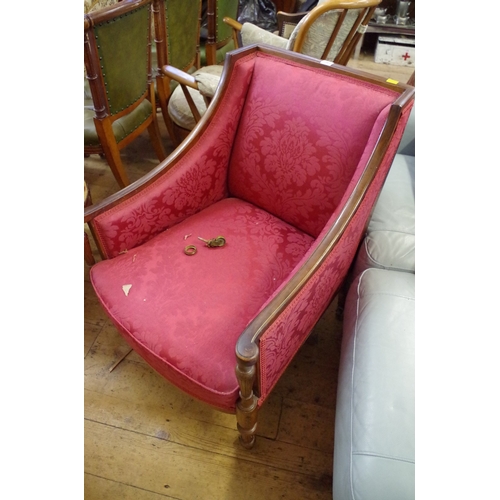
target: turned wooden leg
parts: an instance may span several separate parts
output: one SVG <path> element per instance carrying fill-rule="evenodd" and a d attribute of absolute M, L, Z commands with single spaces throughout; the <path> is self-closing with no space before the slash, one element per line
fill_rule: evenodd
<path fill-rule="evenodd" d="M 255 442 L 255 437 L 257 426 L 257 416 L 258 410 L 257 405 L 258 399 L 253 391 L 256 373 L 256 361 L 246 362 L 239 359 L 236 369 L 236 374 L 240 388 L 240 397 L 236 405 L 237 428 L 240 434 L 239 438 L 242 446 L 248 449 L 252 448 Z"/>

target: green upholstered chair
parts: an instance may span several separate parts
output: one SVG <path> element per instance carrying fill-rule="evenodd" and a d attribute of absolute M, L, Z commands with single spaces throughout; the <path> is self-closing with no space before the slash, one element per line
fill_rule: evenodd
<path fill-rule="evenodd" d="M 154 148 L 160 162 L 166 156 L 161 140 L 157 122 L 155 96 L 151 72 L 151 44 L 152 22 L 151 8 L 152 0 L 124 0 L 115 4 L 84 15 L 84 53 L 86 76 L 91 94 L 86 96 L 84 107 L 84 154 L 99 154 L 104 155 L 120 187 L 126 187 L 129 182 L 120 157 L 120 150 L 129 144 L 147 129 Z"/>
<path fill-rule="evenodd" d="M 206 41 L 201 43 L 200 50 L 201 67 L 223 63 L 226 53 L 236 48 L 233 40 L 231 28 L 222 20 L 226 17 L 237 19 L 238 14 L 239 4 L 239 0 L 207 0 L 207 37 Z"/>
<path fill-rule="evenodd" d="M 163 66 L 170 66 L 188 74 L 193 74 L 203 79 L 216 77 L 216 87 L 222 72 L 222 65 L 201 66 L 200 59 L 200 33 L 202 1 L 198 0 L 153 0 L 153 11 L 155 22 L 155 50 L 153 51 L 155 64 L 157 96 L 166 126 L 174 145 L 178 145 L 185 136 L 182 129 L 175 126 L 175 122 L 170 116 L 168 111 L 170 99 L 178 84 L 177 80 L 173 79 L 162 71 Z"/>

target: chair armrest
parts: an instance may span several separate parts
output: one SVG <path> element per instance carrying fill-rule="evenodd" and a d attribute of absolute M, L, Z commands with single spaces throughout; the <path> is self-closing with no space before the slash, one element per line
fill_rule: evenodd
<path fill-rule="evenodd" d="M 233 19 L 228 17 L 224 17 L 223 22 L 230 26 L 232 29 L 232 36 L 235 47 L 236 48 L 240 48 L 242 45 L 240 37 L 241 27 L 242 29 L 242 24 L 237 21 Z"/>

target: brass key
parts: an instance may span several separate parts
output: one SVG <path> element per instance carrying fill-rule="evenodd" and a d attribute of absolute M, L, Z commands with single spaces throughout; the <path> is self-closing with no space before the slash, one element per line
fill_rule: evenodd
<path fill-rule="evenodd" d="M 206 246 L 211 248 L 216 247 L 221 247 L 225 245 L 226 244 L 226 240 L 223 236 L 219 236 L 217 237 L 209 240 L 203 239 L 205 238 L 198 237 L 201 241 L 205 242 Z"/>

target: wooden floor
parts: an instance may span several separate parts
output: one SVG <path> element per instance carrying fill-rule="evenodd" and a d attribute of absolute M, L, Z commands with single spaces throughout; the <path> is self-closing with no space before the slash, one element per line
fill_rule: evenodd
<path fill-rule="evenodd" d="M 85 390 L 84 421 L 85 425 L 84 492 L 86 500 L 155 500 L 166 498 L 186 500 L 331 499 L 336 385 L 342 326 L 335 316 L 335 300 L 325 313 L 260 412 L 258 436 L 254 449 L 248 451 L 240 448 L 234 416 L 221 413 L 185 395 L 158 375 L 133 351 L 110 373 L 110 368 L 129 350 L 127 345 L 106 317 L 97 300 L 89 280 L 89 268 L 84 264 L 85 310 L 84 348 L 85 364 Z M 84 172 L 94 203 L 117 191 L 117 185 L 104 160 L 98 157 L 85 158 Z M 132 182 L 149 171 L 158 163 L 146 135 L 122 151 L 123 161 Z M 351 66 L 401 81 L 407 81 L 414 68 L 371 64 L 369 57 L 351 62 Z M 166 150 L 173 151 L 164 124 L 159 120 Z"/>

